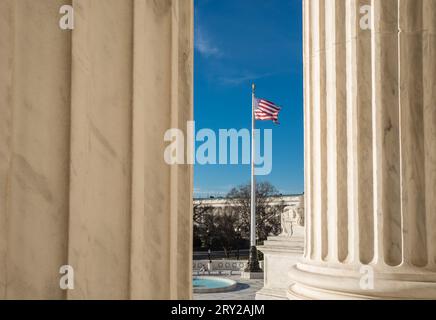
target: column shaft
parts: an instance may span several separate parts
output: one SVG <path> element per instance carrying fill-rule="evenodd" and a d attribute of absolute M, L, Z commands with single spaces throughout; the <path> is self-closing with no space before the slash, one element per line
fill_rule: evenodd
<path fill-rule="evenodd" d="M 435 195 L 436 185 L 436 91 L 436 28 L 436 1 L 430 0 L 423 0 L 423 63 L 423 99 L 424 153 L 425 177 L 425 199 L 426 235 L 428 263 L 431 268 L 435 271 L 436 259 L 436 233 L 435 229 L 436 223 L 436 199 Z"/>
<path fill-rule="evenodd" d="M 41 299 L 186 299 L 191 297 L 192 221 L 192 168 L 188 165 L 170 166 L 164 162 L 164 134 L 167 129 L 178 128 L 186 134 L 186 121 L 192 120 L 193 32 L 193 1 L 111 0 L 98 1 L 78 0 L 14 1 L 4 0 L 0 6 L 0 154 L 0 297 L 5 299 L 20 298 Z M 61 30 L 59 8 L 67 3 L 74 6 L 74 30 Z M 61 291 L 59 269 L 64 264 L 74 268 L 74 290 Z"/>

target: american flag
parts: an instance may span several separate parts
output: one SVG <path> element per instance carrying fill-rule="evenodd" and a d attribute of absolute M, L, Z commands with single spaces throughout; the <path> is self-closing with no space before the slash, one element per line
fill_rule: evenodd
<path fill-rule="evenodd" d="M 281 111 L 281 108 L 272 102 L 269 101 L 264 99 L 260 99 L 256 98 L 254 102 L 255 104 L 254 108 L 255 108 L 254 112 L 256 121 L 257 120 L 272 120 L 275 124 L 279 124 L 278 119 L 279 112 Z"/>

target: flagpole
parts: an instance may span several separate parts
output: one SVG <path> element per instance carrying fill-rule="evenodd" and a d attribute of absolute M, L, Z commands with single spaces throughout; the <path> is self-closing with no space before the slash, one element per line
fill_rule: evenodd
<path fill-rule="evenodd" d="M 250 235 L 250 239 L 251 247 L 256 246 L 256 204 L 255 200 L 256 194 L 256 189 L 255 166 L 255 126 L 255 117 L 254 113 L 255 97 L 255 91 L 256 87 L 254 83 L 252 85 L 252 126 L 251 135 L 252 133 L 251 142 L 252 145 L 251 150 L 252 154 L 251 155 L 251 218 Z"/>
<path fill-rule="evenodd" d="M 251 144 L 251 203 L 250 226 L 250 247 L 249 258 L 247 266 L 244 270 L 246 274 L 242 277 L 256 278 L 255 274 L 259 274 L 263 272 L 260 268 L 258 258 L 256 246 L 256 190 L 255 167 L 255 113 L 254 115 L 255 107 L 255 91 L 256 87 L 254 83 L 252 85 L 252 105 L 251 109 L 252 119 Z"/>

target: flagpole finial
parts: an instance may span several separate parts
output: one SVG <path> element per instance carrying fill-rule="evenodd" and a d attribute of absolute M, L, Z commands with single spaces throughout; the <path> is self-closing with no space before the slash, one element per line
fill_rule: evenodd
<path fill-rule="evenodd" d="M 252 87 L 253 93 L 255 91 L 256 87 L 255 82 L 254 84 L 253 82 Z"/>

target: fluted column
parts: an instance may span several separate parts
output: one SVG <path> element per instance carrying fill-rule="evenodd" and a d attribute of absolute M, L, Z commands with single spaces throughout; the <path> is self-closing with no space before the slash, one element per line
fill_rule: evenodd
<path fill-rule="evenodd" d="M 305 123 L 306 203 L 306 247 L 304 259 L 291 270 L 290 276 L 297 283 L 289 289 L 289 298 L 436 298 L 436 253 L 434 244 L 436 239 L 436 75 L 436 0 L 304 0 Z M 363 21 L 367 7 L 371 6 L 372 16 L 370 28 L 365 28 Z M 374 275 L 368 286 L 362 284 L 362 277 L 370 276 Z"/>
<path fill-rule="evenodd" d="M 6 0 L 0 2 L 0 169 L 0 299 L 187 299 L 191 297 L 191 237 L 192 168 L 188 165 L 170 166 L 164 162 L 164 132 L 170 128 L 186 129 L 186 121 L 192 120 L 193 30 L 193 5 L 191 0 L 154 1 L 150 0 L 64 0 Z M 74 7 L 74 30 L 62 30 L 59 26 L 59 8 L 67 3 Z M 74 290 L 63 291 L 59 285 L 61 265 L 70 265 L 74 270 Z"/>

